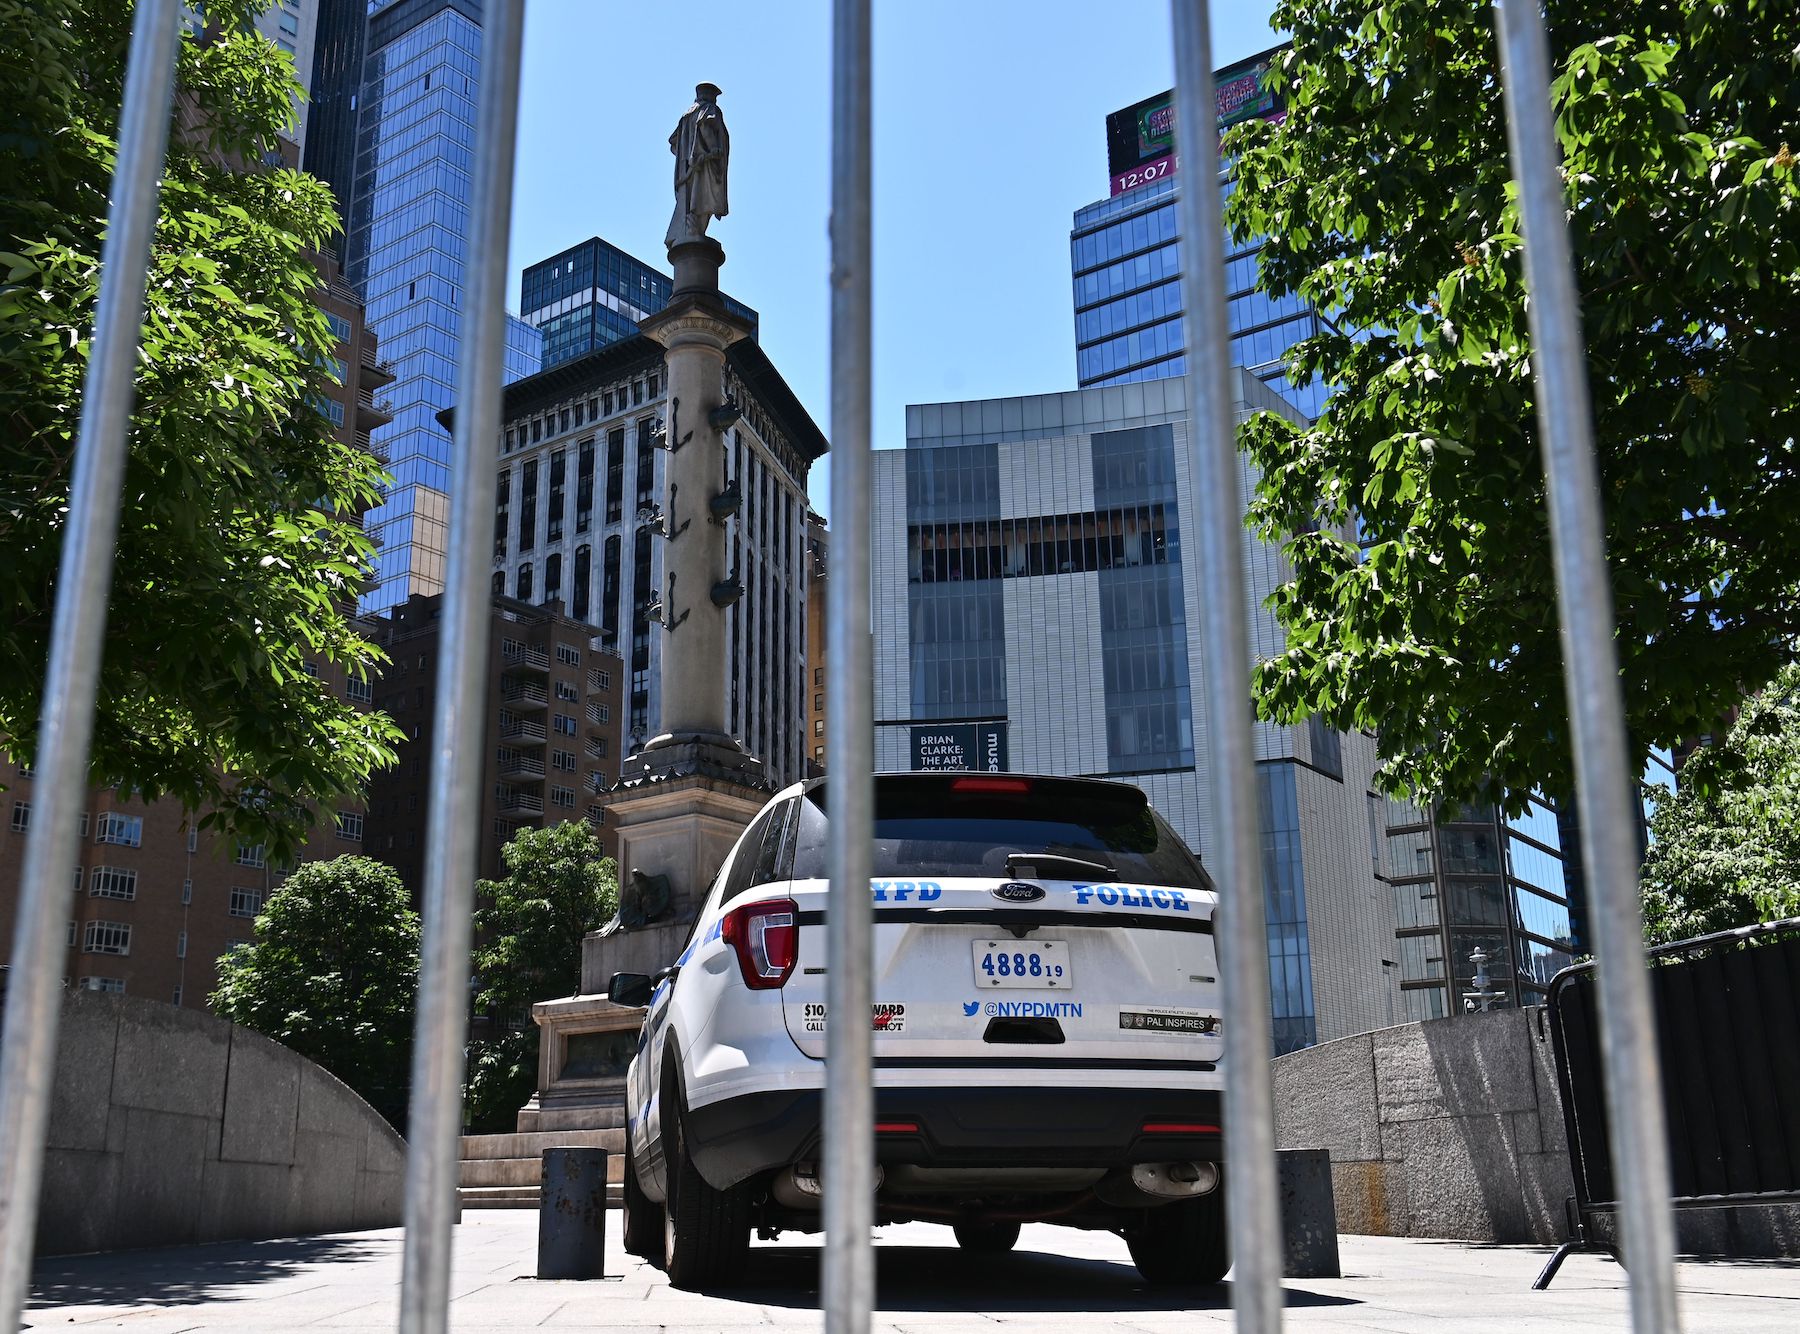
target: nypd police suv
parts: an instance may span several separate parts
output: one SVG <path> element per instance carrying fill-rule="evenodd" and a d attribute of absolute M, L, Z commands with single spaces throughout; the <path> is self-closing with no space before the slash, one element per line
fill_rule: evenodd
<path fill-rule="evenodd" d="M 827 787 L 818 779 L 778 793 L 743 834 L 712 884 L 683 954 L 657 978 L 622 974 L 612 980 L 614 1001 L 649 1005 L 627 1088 L 626 1249 L 664 1266 L 678 1288 L 727 1286 L 743 1272 L 750 1235 L 820 1229 L 823 1059 L 833 1026 L 865 1023 L 873 1031 L 878 1222 L 925 1220 L 947 1223 L 967 1251 L 1008 1251 L 1026 1220 L 1119 1232 L 1150 1283 L 1216 1283 L 1227 1270 L 1221 1165 L 1221 1043 L 1212 923 L 1216 897 L 1199 863 L 1134 786 L 1089 780 L 993 774 L 918 773 L 877 776 L 874 839 L 874 996 L 867 1015 L 827 1012 Z"/>

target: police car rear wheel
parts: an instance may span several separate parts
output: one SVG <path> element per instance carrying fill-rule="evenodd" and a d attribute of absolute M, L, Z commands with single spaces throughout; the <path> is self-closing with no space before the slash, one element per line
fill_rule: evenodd
<path fill-rule="evenodd" d="M 713 1188 L 700 1174 L 689 1157 L 679 1110 L 679 1099 L 671 1098 L 663 1104 L 672 1123 L 667 1165 L 669 1195 L 664 1222 L 664 1268 L 673 1287 L 685 1290 L 702 1290 L 731 1285 L 740 1280 L 748 1253 L 749 1224 L 746 1192 L 742 1185 L 723 1191 Z"/>
<path fill-rule="evenodd" d="M 1198 1200 L 1165 1206 L 1148 1212 L 1143 1223 L 1123 1233 L 1133 1260 L 1143 1278 L 1152 1286 L 1212 1286 L 1221 1282 L 1229 1268 L 1224 1189 L 1222 1185 Z"/>
<path fill-rule="evenodd" d="M 1016 1245 L 1021 1229 L 1018 1222 L 967 1222 L 954 1224 L 953 1230 L 960 1249 L 975 1254 L 993 1255 L 1008 1252 Z"/>

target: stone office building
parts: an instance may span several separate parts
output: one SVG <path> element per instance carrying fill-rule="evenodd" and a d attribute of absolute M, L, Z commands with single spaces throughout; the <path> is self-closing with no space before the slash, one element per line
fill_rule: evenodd
<path fill-rule="evenodd" d="M 1183 517 L 1196 512 L 1183 380 L 1151 381 L 1061 394 L 908 407 L 906 449 L 875 455 L 873 580 L 878 768 L 923 769 L 966 746 L 971 766 L 1114 778 L 1137 784 L 1203 857 L 1212 843 L 1205 785 L 1210 757 L 1201 700 L 1200 586 L 1196 548 Z M 1393 905 L 1372 858 L 1374 742 L 1369 736 L 1258 723 L 1255 732 L 1256 780 L 1268 914 L 1276 1047 L 1287 1050 L 1397 1021 Z M 1276 652 L 1281 636 L 1262 600 L 1288 573 L 1281 552 L 1245 534 L 1245 600 L 1256 657 Z M 1236 372 L 1238 417 L 1266 407 L 1294 416 L 1296 410 L 1251 372 Z"/>
<path fill-rule="evenodd" d="M 718 473 L 736 506 L 716 515 L 703 497 L 670 496 L 670 513 L 664 512 L 665 432 L 681 448 L 691 427 L 668 401 L 662 346 L 641 334 L 613 342 L 506 387 L 493 542 L 492 591 L 526 604 L 560 601 L 574 619 L 594 625 L 599 645 L 623 658 L 625 675 L 623 750 L 632 755 L 661 730 L 662 654 L 681 651 L 681 624 L 663 625 L 667 593 L 663 533 L 690 523 L 723 522 L 736 585 L 713 592 L 729 602 L 726 658 L 718 665 L 726 692 L 728 730 L 764 767 L 764 777 L 776 786 L 804 777 L 808 756 L 807 593 L 809 577 L 806 476 L 828 447 L 822 434 L 759 345 L 747 339 L 732 346 L 725 360 L 726 393 L 739 412 L 727 430 Z"/>

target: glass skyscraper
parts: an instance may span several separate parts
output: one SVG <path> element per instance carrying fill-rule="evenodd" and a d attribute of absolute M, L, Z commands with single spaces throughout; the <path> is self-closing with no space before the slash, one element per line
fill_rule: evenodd
<path fill-rule="evenodd" d="M 1171 92 L 1109 115 L 1107 127 L 1112 196 L 1079 209 L 1073 219 L 1071 246 L 1078 384 L 1082 387 L 1116 385 L 1181 375 L 1187 372 L 1176 214 L 1180 183 L 1173 141 Z M 1321 384 L 1290 384 L 1282 360 L 1289 347 L 1320 330 L 1320 315 L 1298 296 L 1274 299 L 1256 290 L 1258 243 L 1234 247 L 1228 240 L 1226 262 L 1227 311 L 1233 364 L 1245 366 L 1310 417 L 1317 417 L 1325 395 Z M 1280 119 L 1284 111 L 1262 85 L 1272 51 L 1216 74 L 1220 131 L 1249 118 Z M 1227 175 L 1222 188 L 1228 194 L 1233 185 Z"/>
<path fill-rule="evenodd" d="M 453 404 L 467 245 L 481 38 L 479 5 L 472 0 L 375 0 L 370 9 L 357 122 L 356 155 L 346 239 L 346 275 L 366 300 L 367 317 L 396 380 L 388 392 L 393 421 L 374 436 L 394 479 L 384 502 L 368 513 L 366 526 L 379 545 L 377 586 L 364 598 L 363 611 L 381 613 L 414 594 L 442 592 L 447 549 L 450 438 L 435 416 Z M 531 326 L 510 318 L 506 342 L 506 378 L 518 379 L 537 370 L 542 336 Z"/>
<path fill-rule="evenodd" d="M 543 335 L 542 365 L 545 369 L 638 334 L 638 321 L 665 308 L 672 296 L 673 278 L 638 260 L 597 236 L 523 270 L 520 303 L 524 319 Z M 757 336 L 758 312 L 722 293 L 724 305 L 751 323 L 753 341 Z"/>

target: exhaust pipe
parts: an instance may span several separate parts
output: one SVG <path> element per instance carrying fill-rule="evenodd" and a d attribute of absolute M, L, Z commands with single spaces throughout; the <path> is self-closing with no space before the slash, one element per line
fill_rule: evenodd
<path fill-rule="evenodd" d="M 1219 1164 L 1209 1161 L 1178 1161 L 1165 1163 L 1139 1163 L 1109 1175 L 1095 1189 L 1096 1196 L 1108 1204 L 1120 1207 L 1137 1207 L 1195 1199 L 1211 1193 L 1219 1187 L 1221 1176 Z"/>
<path fill-rule="evenodd" d="M 770 1195 L 780 1204 L 789 1209 L 815 1211 L 821 1209 L 823 1202 L 823 1190 L 816 1163 L 804 1162 L 783 1170 L 777 1174 L 770 1186 Z M 874 1169 L 873 1189 L 879 1191 L 884 1179 L 883 1169 L 877 1164 Z"/>

